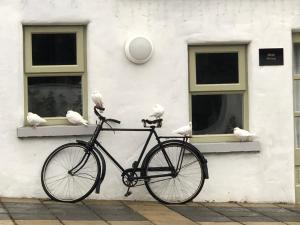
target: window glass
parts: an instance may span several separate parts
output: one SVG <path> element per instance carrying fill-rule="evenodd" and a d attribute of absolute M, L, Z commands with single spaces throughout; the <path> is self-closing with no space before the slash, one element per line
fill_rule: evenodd
<path fill-rule="evenodd" d="M 243 94 L 215 94 L 213 95 L 192 95 L 192 115 L 193 135 L 208 134 L 233 134 L 233 128 L 238 127 L 243 128 Z"/>
<path fill-rule="evenodd" d="M 300 43 L 295 43 L 294 46 L 293 51 L 294 49 L 294 72 L 295 74 L 299 74 L 300 72 Z"/>
<path fill-rule="evenodd" d="M 77 61 L 76 52 L 76 33 L 32 33 L 32 65 L 40 66 L 45 65 L 76 65 Z"/>
<path fill-rule="evenodd" d="M 300 110 L 300 80 L 294 80 L 294 111 L 295 111 L 299 112 Z"/>
<path fill-rule="evenodd" d="M 76 111 L 82 114 L 82 101 L 81 76 L 67 76 L 65 77 L 55 76 L 53 77 L 28 77 L 28 111 L 35 113 L 43 117 L 65 117 L 67 111 L 72 110 Z"/>
<path fill-rule="evenodd" d="M 300 118 L 298 117 L 296 117 L 295 120 L 295 131 L 296 141 L 295 139 L 296 143 L 296 147 L 299 148 L 300 148 Z"/>
<path fill-rule="evenodd" d="M 238 53 L 196 53 L 196 84 L 212 84 L 237 83 L 239 82 L 238 61 Z"/>

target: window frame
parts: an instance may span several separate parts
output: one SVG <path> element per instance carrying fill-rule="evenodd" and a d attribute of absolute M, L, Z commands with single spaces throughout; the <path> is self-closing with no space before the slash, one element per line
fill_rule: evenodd
<path fill-rule="evenodd" d="M 82 111 L 82 115 L 86 120 L 88 116 L 87 107 L 87 84 L 86 61 L 86 27 L 83 25 L 48 25 L 44 26 L 40 25 L 37 26 L 33 25 L 23 25 L 24 45 L 24 112 L 24 122 L 25 126 L 29 125 L 27 121 L 28 107 L 28 77 L 44 77 L 71 76 L 80 76 L 81 78 Z M 35 33 L 76 33 L 76 49 L 77 65 L 60 65 L 32 66 L 32 55 L 31 34 Z M 48 122 L 42 125 L 70 125 L 70 124 L 65 117 L 44 117 Z"/>
<path fill-rule="evenodd" d="M 243 111 L 243 128 L 248 130 L 249 126 L 248 94 L 247 85 L 247 68 L 246 45 L 207 45 L 199 46 L 192 45 L 188 46 L 189 66 L 189 120 L 192 121 L 192 95 L 203 95 L 226 94 L 243 94 L 243 103 L 242 107 Z M 239 81 L 238 83 L 214 84 L 196 84 L 196 53 L 231 53 L 236 51 L 238 54 L 238 61 Z M 194 135 L 191 139 L 192 142 L 219 142 L 236 141 L 240 140 L 232 134 L 208 134 L 206 135 Z"/>

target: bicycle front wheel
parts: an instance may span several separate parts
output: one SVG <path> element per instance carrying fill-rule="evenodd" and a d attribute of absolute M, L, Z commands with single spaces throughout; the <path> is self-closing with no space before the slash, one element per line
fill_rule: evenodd
<path fill-rule="evenodd" d="M 202 162 L 197 151 L 185 144 L 173 142 L 175 143 L 168 143 L 163 145 L 163 148 L 158 148 L 153 151 L 150 151 L 146 157 L 144 163 L 145 175 L 150 177 L 145 179 L 145 184 L 150 194 L 157 200 L 166 204 L 180 204 L 188 202 L 195 198 L 202 189 L 204 182 L 204 173 L 202 167 Z M 175 173 L 172 174 L 172 171 L 167 161 L 166 154 L 174 167 Z"/>
<path fill-rule="evenodd" d="M 69 143 L 61 146 L 51 153 L 46 160 L 43 166 L 41 174 L 41 181 L 44 190 L 49 197 L 54 200 L 64 202 L 75 202 L 80 201 L 87 197 L 92 192 L 96 186 L 99 178 L 100 170 L 101 169 L 99 160 L 95 152 L 89 150 L 83 145 L 76 143 Z"/>

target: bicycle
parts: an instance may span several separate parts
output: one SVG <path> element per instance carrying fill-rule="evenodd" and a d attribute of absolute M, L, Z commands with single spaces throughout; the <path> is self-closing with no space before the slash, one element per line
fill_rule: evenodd
<path fill-rule="evenodd" d="M 53 200 L 73 203 L 83 200 L 93 192 L 100 193 L 100 187 L 105 177 L 106 171 L 106 164 L 103 153 L 122 171 L 121 177 L 124 185 L 128 188 L 125 196 L 131 195 L 130 188 L 137 186 L 145 185 L 150 194 L 157 200 L 166 204 L 177 204 L 189 202 L 197 196 L 203 187 L 205 179 L 208 179 L 208 174 L 207 161 L 198 149 L 188 142 L 189 137 L 183 136 L 158 136 L 155 129 L 162 126 L 162 119 L 149 120 L 143 119 L 144 128 L 140 129 L 118 128 L 113 128 L 110 123 L 115 123 L 120 124 L 121 122 L 115 119 L 110 119 L 105 117 L 100 114 L 105 109 L 95 106 L 94 111 L 100 121 L 97 125 L 93 135 L 89 141 L 76 140 L 76 142 L 64 144 L 53 151 L 47 158 L 44 163 L 41 174 L 41 178 L 42 186 L 46 194 Z M 124 169 L 121 165 L 97 140 L 101 131 L 123 131 L 128 132 L 132 131 L 145 132 L 149 132 L 147 139 L 137 160 L 133 162 L 131 168 Z M 143 158 L 149 142 L 154 134 L 157 143 Z M 107 124 L 110 128 L 104 128 L 103 124 Z"/>

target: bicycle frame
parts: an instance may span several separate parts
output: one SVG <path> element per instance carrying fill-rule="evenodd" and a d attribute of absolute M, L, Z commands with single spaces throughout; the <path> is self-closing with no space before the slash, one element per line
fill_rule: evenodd
<path fill-rule="evenodd" d="M 139 166 L 147 148 L 150 141 L 153 135 L 154 135 L 158 144 L 162 149 L 162 151 L 168 164 L 168 167 L 160 168 L 156 170 L 165 171 L 170 171 L 170 173 L 160 175 L 144 176 L 140 176 L 136 178 L 142 180 L 151 178 L 160 177 L 173 176 L 175 173 L 177 168 L 175 169 L 162 144 L 161 143 L 160 138 L 176 138 L 174 137 L 159 137 L 155 130 L 155 126 L 150 126 L 150 128 L 139 129 L 125 128 L 103 128 L 104 121 L 102 121 L 96 128 L 94 133 L 92 137 L 88 143 L 92 148 L 90 149 L 95 149 L 97 153 L 97 151 L 101 152 L 102 151 L 123 173 L 126 169 L 120 165 L 120 164 L 97 140 L 98 137 L 101 131 L 110 131 L 133 132 L 149 132 L 149 134 L 137 161 L 134 161 L 133 166 L 133 167 L 128 169 L 133 169 L 133 173 L 143 170 Z M 100 150 L 97 148 L 98 146 Z"/>

